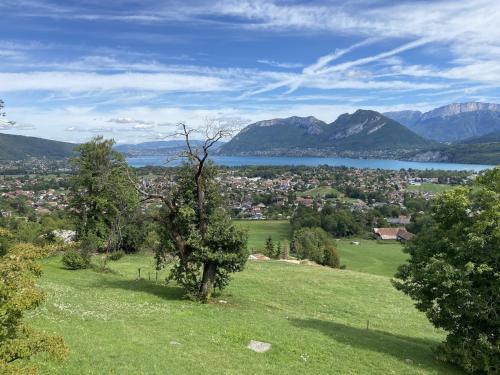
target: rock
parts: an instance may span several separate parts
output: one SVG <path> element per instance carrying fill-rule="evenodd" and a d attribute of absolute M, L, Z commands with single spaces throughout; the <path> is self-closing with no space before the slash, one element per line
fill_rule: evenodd
<path fill-rule="evenodd" d="M 227 304 L 227 301 L 225 300 L 219 300 L 218 302 L 221 304 Z"/>
<path fill-rule="evenodd" d="M 262 353 L 266 352 L 271 349 L 272 344 L 253 340 L 251 340 L 247 346 L 247 348 L 255 352 Z"/>
<path fill-rule="evenodd" d="M 260 253 L 255 253 L 257 254 L 251 254 L 248 259 L 251 260 L 270 260 L 270 258 Z"/>
<path fill-rule="evenodd" d="M 173 345 L 180 345 L 182 344 L 176 341 L 170 341 L 170 344 Z"/>

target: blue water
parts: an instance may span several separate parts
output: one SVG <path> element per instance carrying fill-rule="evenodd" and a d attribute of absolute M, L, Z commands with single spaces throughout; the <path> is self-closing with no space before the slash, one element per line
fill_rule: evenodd
<path fill-rule="evenodd" d="M 252 165 L 293 166 L 316 166 L 320 165 L 341 166 L 360 168 L 393 170 L 408 169 L 424 170 L 429 169 L 452 170 L 463 170 L 478 171 L 494 167 L 491 165 L 467 164 L 424 162 L 416 162 L 393 160 L 371 159 L 331 158 L 309 157 L 276 157 L 254 156 L 214 156 L 210 158 L 218 165 L 233 167 L 234 166 Z M 160 156 L 147 156 L 143 157 L 133 157 L 127 158 L 128 163 L 133 167 L 154 166 L 161 166 L 165 165 L 165 158 Z M 179 165 L 179 161 L 168 164 L 171 166 Z"/>

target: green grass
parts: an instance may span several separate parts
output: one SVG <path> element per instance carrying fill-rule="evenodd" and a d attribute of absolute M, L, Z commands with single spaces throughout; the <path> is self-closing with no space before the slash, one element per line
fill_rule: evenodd
<path fill-rule="evenodd" d="M 44 261 L 44 275 L 39 284 L 47 294 L 48 300 L 30 319 L 37 328 L 62 335 L 71 349 L 69 358 L 61 363 L 48 362 L 44 356 L 34 359 L 44 374 L 252 374 L 261 373 L 284 374 L 299 373 L 322 374 L 428 374 L 459 373 L 451 367 L 435 362 L 430 349 L 443 338 L 413 306 L 411 301 L 392 287 L 387 277 L 320 267 L 287 264 L 279 261 L 249 263 L 246 270 L 236 275 L 228 288 L 214 303 L 205 305 L 183 300 L 181 291 L 174 286 L 164 286 L 148 280 L 136 280 L 137 268 L 141 267 L 143 276 L 153 269 L 150 256 L 129 256 L 111 264 L 114 273 L 100 274 L 90 270 L 70 271 L 61 268 L 59 256 Z M 247 343 L 253 339 L 272 343 L 273 347 L 269 353 L 258 354 L 246 349 Z M 366 329 L 366 320 L 370 320 L 370 330 Z M 227 304 L 217 303 L 218 299 L 226 300 Z"/>
<path fill-rule="evenodd" d="M 290 240 L 291 231 L 289 221 L 287 220 L 238 220 L 234 222 L 242 228 L 248 229 L 249 235 L 248 248 L 253 252 L 263 251 L 267 239 L 270 235 L 275 243 L 279 241 Z"/>
<path fill-rule="evenodd" d="M 397 267 L 405 262 L 407 255 L 402 252 L 402 246 L 398 243 L 378 243 L 372 240 L 346 239 L 337 242 L 337 245 L 341 259 L 341 264 L 347 265 L 347 269 L 362 272 L 391 277 L 395 274 Z M 291 228 L 288 220 L 239 220 L 235 223 L 249 230 L 249 248 L 252 252 L 263 251 L 268 236 L 271 236 L 275 242 L 279 241 L 290 240 Z M 350 241 L 359 241 L 360 245 L 352 245 Z"/>
<path fill-rule="evenodd" d="M 63 336 L 70 349 L 70 356 L 62 363 L 52 362 L 42 355 L 33 359 L 43 374 L 344 374 L 461 374 L 456 368 L 437 362 L 430 349 L 443 339 L 443 333 L 433 328 L 424 315 L 416 310 L 411 300 L 393 288 L 388 277 L 405 258 L 400 245 L 361 240 L 359 246 L 351 245 L 349 240 L 341 240 L 338 246 L 346 271 L 317 266 L 298 265 L 277 261 L 257 262 L 249 261 L 245 270 L 235 275 L 228 288 L 210 304 L 201 304 L 183 299 L 181 290 L 174 285 L 164 285 L 165 270 L 161 272 L 157 284 L 152 255 L 127 256 L 116 262 L 109 262 L 112 273 L 98 273 L 92 270 L 70 271 L 62 268 L 59 256 L 44 260 L 44 274 L 38 285 L 47 293 L 47 302 L 32 314 L 30 321 L 36 328 Z M 269 234 L 284 239 L 289 236 L 289 224 L 285 221 L 241 221 L 237 223 L 250 229 L 250 240 L 253 245 L 263 243 Z M 272 350 L 263 354 L 253 353 L 245 347 L 251 339 L 272 343 Z M 144 279 L 138 281 L 138 267 Z"/>
<path fill-rule="evenodd" d="M 302 192 L 301 192 L 296 195 L 303 196 L 307 196 L 315 198 L 319 197 L 323 197 L 326 195 L 331 194 L 336 196 L 340 196 L 341 194 L 339 191 L 331 187 L 327 186 L 321 186 Z"/>
<path fill-rule="evenodd" d="M 387 243 L 371 240 L 349 239 L 351 240 L 344 239 L 336 242 L 341 259 L 341 264 L 345 264 L 347 269 L 372 274 L 390 277 L 394 276 L 398 266 L 404 263 L 409 256 L 403 252 L 401 244 L 392 242 Z M 353 241 L 358 241 L 359 245 L 350 244 Z"/>
<path fill-rule="evenodd" d="M 422 185 L 408 185 L 407 188 L 410 191 L 426 192 L 435 193 L 439 193 L 444 192 L 450 190 L 454 188 L 454 186 L 446 184 L 424 183 L 420 184 Z"/>

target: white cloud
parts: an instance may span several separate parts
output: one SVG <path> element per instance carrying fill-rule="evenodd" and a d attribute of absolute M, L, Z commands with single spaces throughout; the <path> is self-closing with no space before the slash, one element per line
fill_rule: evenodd
<path fill-rule="evenodd" d="M 25 73 L 0 73 L 0 92 L 44 90 L 49 91 L 60 91 L 77 92 L 97 90 L 125 90 L 129 89 L 138 90 L 165 91 L 189 91 L 193 92 L 222 91 L 231 90 L 231 83 L 215 77 L 174 74 L 148 74 L 134 73 L 108 74 L 60 72 L 27 72 Z"/>
<path fill-rule="evenodd" d="M 289 69 L 299 68 L 303 67 L 303 63 L 299 63 L 281 62 L 277 61 L 264 59 L 260 59 L 256 61 L 261 64 L 268 65 L 274 67 Z"/>

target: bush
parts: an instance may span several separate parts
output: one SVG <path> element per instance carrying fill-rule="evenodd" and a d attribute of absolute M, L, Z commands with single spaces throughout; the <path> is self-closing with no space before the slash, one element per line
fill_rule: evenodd
<path fill-rule="evenodd" d="M 122 258 L 125 254 L 126 253 L 122 250 L 118 250 L 118 251 L 111 252 L 108 257 L 110 259 L 108 260 L 116 261 Z"/>
<path fill-rule="evenodd" d="M 90 257 L 84 255 L 80 252 L 76 250 L 70 250 L 63 254 L 62 261 L 63 265 L 68 269 L 74 270 L 81 269 L 87 269 L 90 265 Z"/>
<path fill-rule="evenodd" d="M 333 268 L 339 268 L 340 266 L 340 259 L 337 251 L 336 248 L 329 244 L 324 247 L 324 255 L 322 264 Z"/>
<path fill-rule="evenodd" d="M 335 268 L 340 267 L 340 258 L 337 252 L 335 244 L 331 236 L 321 228 L 302 228 L 295 233 L 292 244 L 292 248 L 299 259 L 308 259 L 319 264 Z"/>

